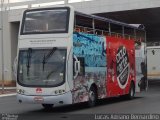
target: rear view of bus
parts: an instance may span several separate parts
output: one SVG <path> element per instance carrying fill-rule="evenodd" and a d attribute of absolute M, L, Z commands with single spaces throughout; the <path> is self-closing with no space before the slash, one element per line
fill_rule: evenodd
<path fill-rule="evenodd" d="M 53 8 L 45 8 L 26 10 L 23 15 L 23 19 L 21 23 L 21 28 L 19 36 L 18 50 L 17 57 L 18 58 L 17 65 L 17 98 L 20 103 L 37 103 L 42 104 L 44 108 L 49 108 L 53 106 L 58 106 L 66 104 L 71 104 L 72 100 L 71 93 L 69 87 L 71 86 L 69 81 L 71 74 L 68 74 L 68 67 L 72 66 L 72 60 L 69 60 L 71 55 L 71 44 L 70 40 L 71 32 L 69 31 L 73 31 L 73 21 L 69 20 L 71 15 L 73 16 L 72 8 L 68 7 L 55 7 Z"/>

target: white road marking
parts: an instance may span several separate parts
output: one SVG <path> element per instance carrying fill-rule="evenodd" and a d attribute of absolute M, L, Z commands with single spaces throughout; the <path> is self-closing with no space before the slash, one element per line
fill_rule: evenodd
<path fill-rule="evenodd" d="M 3 97 L 15 96 L 16 94 L 17 93 L 14 93 L 10 94 L 4 94 L 0 95 L 0 98 Z"/>

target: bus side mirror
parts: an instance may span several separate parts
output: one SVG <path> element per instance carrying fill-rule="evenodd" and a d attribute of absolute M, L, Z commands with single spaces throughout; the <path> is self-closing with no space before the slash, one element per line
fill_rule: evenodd
<path fill-rule="evenodd" d="M 74 79 L 79 75 L 82 76 L 86 75 L 85 74 L 85 64 L 84 57 L 78 57 L 74 56 L 73 62 L 74 61 L 73 65 L 74 67 L 73 66 Z"/>
<path fill-rule="evenodd" d="M 80 70 L 80 61 L 75 61 L 75 72 L 78 72 L 79 74 Z"/>
<path fill-rule="evenodd" d="M 78 75 L 80 71 L 80 62 L 76 56 L 74 56 L 73 61 L 73 71 L 74 77 L 73 75 L 74 79 L 78 76 Z"/>

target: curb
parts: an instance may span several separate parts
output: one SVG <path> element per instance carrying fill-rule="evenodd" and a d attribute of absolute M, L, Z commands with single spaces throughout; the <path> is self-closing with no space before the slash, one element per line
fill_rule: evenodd
<path fill-rule="evenodd" d="M 4 90 L 9 90 L 16 89 L 16 87 L 4 87 Z M 2 87 L 0 87 L 0 90 L 2 90 Z"/>
<path fill-rule="evenodd" d="M 10 94 L 2 94 L 1 93 L 0 98 L 3 97 L 15 96 L 16 94 L 17 93 L 14 93 Z"/>

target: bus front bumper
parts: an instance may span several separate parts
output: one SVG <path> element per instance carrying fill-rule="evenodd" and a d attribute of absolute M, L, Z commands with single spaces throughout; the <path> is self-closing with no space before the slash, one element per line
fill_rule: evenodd
<path fill-rule="evenodd" d="M 43 104 L 53 104 L 55 106 L 60 106 L 65 105 L 72 104 L 72 96 L 71 92 L 67 92 L 67 93 L 61 95 L 53 96 L 38 96 L 34 95 L 36 96 L 31 96 L 27 95 L 17 94 L 17 100 L 21 103 L 28 103 Z"/>

